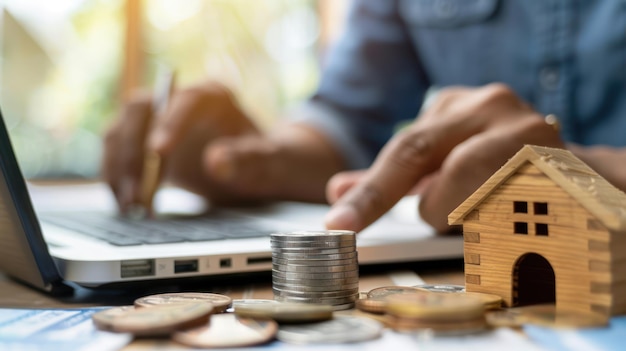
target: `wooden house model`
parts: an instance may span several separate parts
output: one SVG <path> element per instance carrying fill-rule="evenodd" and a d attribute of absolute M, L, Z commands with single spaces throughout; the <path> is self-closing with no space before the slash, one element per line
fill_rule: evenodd
<path fill-rule="evenodd" d="M 616 188 L 567 150 L 526 145 L 478 189 L 449 215 L 448 220 L 451 225 L 463 224 L 466 291 L 496 294 L 501 296 L 508 307 L 555 302 L 557 311 L 596 312 L 606 316 L 626 313 L 626 194 Z"/>

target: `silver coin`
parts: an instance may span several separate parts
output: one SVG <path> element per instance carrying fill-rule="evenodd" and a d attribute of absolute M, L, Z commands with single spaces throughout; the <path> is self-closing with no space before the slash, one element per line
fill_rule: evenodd
<path fill-rule="evenodd" d="M 327 266 L 336 266 L 355 265 L 359 264 L 357 258 L 353 258 L 341 260 L 295 260 L 274 258 L 273 261 L 274 264 L 286 265 L 295 266 L 314 266 L 318 267 Z"/>
<path fill-rule="evenodd" d="M 216 313 L 220 313 L 225 311 L 231 304 L 233 300 L 229 297 L 224 295 L 212 293 L 194 292 L 184 292 L 182 293 L 166 293 L 147 296 L 136 299 L 134 303 L 136 307 L 149 307 L 161 305 L 168 305 L 192 303 L 207 302 L 213 304 Z"/>
<path fill-rule="evenodd" d="M 349 289 L 358 289 L 359 285 L 358 283 L 347 285 L 335 285 L 329 284 L 321 286 L 309 286 L 305 285 L 285 284 L 274 283 L 273 286 L 279 289 L 285 290 L 289 290 L 299 292 L 322 292 L 341 291 Z"/>
<path fill-rule="evenodd" d="M 240 307 L 244 307 L 262 305 L 268 305 L 277 304 L 278 302 L 274 300 L 264 299 L 236 299 L 232 301 L 232 304 L 233 308 Z"/>
<path fill-rule="evenodd" d="M 324 297 L 344 297 L 350 295 L 358 294 L 359 292 L 358 287 L 354 288 L 346 288 L 338 290 L 330 290 L 320 291 L 322 290 L 314 291 L 305 291 L 293 289 L 290 287 L 285 287 L 278 285 L 273 285 L 273 290 L 283 294 L 289 294 L 293 296 L 300 296 L 307 297 L 311 296 Z"/>
<path fill-rule="evenodd" d="M 270 243 L 277 246 L 285 245 L 289 246 L 290 245 L 314 246 L 319 245 L 332 244 L 344 246 L 356 246 L 356 241 L 354 237 L 351 238 L 344 240 L 339 240 L 320 238 L 314 238 L 311 240 L 296 240 L 282 239 L 280 240 L 270 239 Z"/>
<path fill-rule="evenodd" d="M 347 247 L 345 248 L 332 248 L 328 249 L 322 248 L 318 249 L 312 248 L 283 248 L 278 250 L 276 249 L 272 250 L 273 253 L 288 254 L 294 254 L 317 255 L 341 254 L 355 252 L 355 247 Z"/>
<path fill-rule="evenodd" d="M 295 285 L 312 286 L 316 287 L 341 286 L 346 286 L 359 283 L 359 278 L 357 277 L 348 278 L 340 279 L 330 279 L 332 280 L 324 279 L 313 279 L 315 280 L 307 279 L 288 279 L 277 277 L 272 277 L 272 282 L 275 284 L 289 285 L 291 284 Z"/>
<path fill-rule="evenodd" d="M 341 316 L 328 321 L 312 324 L 304 324 L 279 327 L 277 338 L 284 342 L 296 344 L 317 344 L 340 343 L 351 343 L 371 340 L 380 337 L 384 326 L 379 322 L 368 318 Z"/>
<path fill-rule="evenodd" d="M 289 265 L 273 264 L 272 267 L 275 270 L 282 272 L 307 273 L 336 273 L 341 272 L 354 271 L 358 269 L 358 265 L 330 266 L 323 266 L 319 267 L 315 266 L 295 266 Z"/>
<path fill-rule="evenodd" d="M 318 305 L 299 303 L 288 303 L 276 301 L 276 304 L 240 306 L 235 306 L 235 315 L 253 318 L 272 319 L 282 323 L 300 323 L 326 320 L 332 318 L 333 314 L 333 308 L 329 305 Z"/>
<path fill-rule="evenodd" d="M 340 304 L 334 305 L 332 306 L 333 310 L 338 311 L 352 309 L 355 307 L 355 303 L 348 303 L 346 304 Z"/>
<path fill-rule="evenodd" d="M 338 236 L 340 235 L 330 236 L 324 235 L 320 236 L 316 236 L 294 236 L 290 237 L 286 236 L 271 236 L 270 239 L 273 242 L 290 242 L 294 243 L 299 242 L 305 243 L 324 242 L 356 242 L 356 235 L 348 235 Z"/>
<path fill-rule="evenodd" d="M 358 289 L 347 289 L 343 291 L 316 292 L 304 292 L 294 291 L 287 289 L 280 289 L 274 286 L 273 291 L 275 296 L 277 295 L 281 296 L 290 297 L 315 298 L 344 298 L 351 297 L 358 293 Z"/>
<path fill-rule="evenodd" d="M 218 348 L 223 349 L 237 347 L 245 347 L 265 343 L 273 339 L 277 331 L 278 327 L 275 321 L 267 319 L 257 319 L 241 318 L 233 314 L 212 315 L 210 323 L 198 328 L 178 331 L 172 335 L 173 340 L 185 345 L 197 348 Z"/>
<path fill-rule="evenodd" d="M 354 258 L 358 258 L 358 254 L 355 250 L 354 252 L 345 253 L 341 254 L 317 254 L 295 253 L 272 252 L 272 258 L 275 258 L 287 260 L 301 260 L 314 261 L 319 260 L 323 261 L 334 260 L 341 260 Z"/>
<path fill-rule="evenodd" d="M 412 287 L 415 288 L 422 290 L 426 290 L 432 292 L 458 293 L 465 292 L 465 287 L 460 285 L 436 285 L 426 284 L 422 284 L 420 285 L 416 285 Z"/>
<path fill-rule="evenodd" d="M 280 242 L 271 242 L 270 245 L 271 247 L 279 250 L 286 249 L 328 249 L 349 248 L 347 247 L 355 248 L 356 244 L 353 242 L 344 241 L 336 242 L 323 242 L 318 242 Z"/>
<path fill-rule="evenodd" d="M 330 279 L 338 279 L 358 277 L 359 275 L 358 269 L 347 271 L 335 273 L 317 273 L 283 272 L 272 269 L 272 276 L 275 277 L 289 279 L 312 279 L 310 280 L 319 279 L 327 280 Z"/>
<path fill-rule="evenodd" d="M 231 307 L 225 311 L 230 313 L 233 312 L 235 307 L 237 306 L 241 306 L 245 307 L 250 306 L 265 305 L 274 304 L 278 304 L 279 302 L 275 300 L 263 299 L 234 299 L 232 302 Z"/>
<path fill-rule="evenodd" d="M 282 238 L 286 238 L 290 240 L 310 240 L 313 238 L 354 238 L 356 234 L 352 231 L 342 230 L 324 230 L 320 231 L 301 231 L 285 232 L 271 233 L 270 238 L 278 240 Z"/>
<path fill-rule="evenodd" d="M 206 324 L 214 308 L 212 304 L 208 302 L 193 303 L 164 305 L 147 308 L 134 308 L 130 306 L 119 307 L 100 311 L 92 315 L 92 319 L 97 328 L 104 330 L 116 332 L 129 333 L 139 336 L 154 336 L 167 335 L 185 326 L 194 326 Z"/>
<path fill-rule="evenodd" d="M 400 294 L 415 293 L 420 291 L 413 287 L 403 286 L 384 286 L 386 287 L 381 287 L 373 289 L 368 292 L 368 298 L 379 299 L 383 299 L 387 297 L 393 295 Z"/>
<path fill-rule="evenodd" d="M 352 296 L 336 298 L 321 298 L 309 297 L 287 296 L 274 294 L 274 300 L 285 302 L 294 302 L 309 303 L 329 305 L 338 305 L 342 304 L 353 303 L 357 300 L 358 294 Z"/>

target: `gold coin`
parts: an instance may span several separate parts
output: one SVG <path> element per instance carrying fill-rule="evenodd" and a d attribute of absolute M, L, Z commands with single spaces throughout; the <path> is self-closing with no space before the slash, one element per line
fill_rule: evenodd
<path fill-rule="evenodd" d="M 597 313 L 566 310 L 557 310 L 555 305 L 546 304 L 541 305 L 525 306 L 506 309 L 487 313 L 486 317 L 488 324 L 497 327 L 520 327 L 525 324 L 532 324 L 556 328 L 578 328 L 602 326 L 608 325 L 609 317 Z"/>
<path fill-rule="evenodd" d="M 494 294 L 481 293 L 477 292 L 463 292 L 462 295 L 473 297 L 479 299 L 483 302 L 485 309 L 489 310 L 498 309 L 502 307 L 502 303 L 503 299 L 499 296 Z"/>
<path fill-rule="evenodd" d="M 484 306 L 481 300 L 476 298 L 459 294 L 424 292 L 418 292 L 410 294 L 399 294 L 387 297 L 387 313 L 398 317 L 433 320 L 458 321 L 477 318 L 484 315 Z"/>
<path fill-rule="evenodd" d="M 272 320 L 266 320 L 243 318 L 230 314 L 220 314 L 211 316 L 210 324 L 190 330 L 176 332 L 172 335 L 173 340 L 185 345 L 198 348 L 220 348 L 243 347 L 261 344 L 272 340 L 278 331 L 278 327 L 276 322 Z"/>
<path fill-rule="evenodd" d="M 393 330 L 400 331 L 412 331 L 424 329 L 428 329 L 433 331 L 439 335 L 462 334 L 474 333 L 485 329 L 486 325 L 484 316 L 467 320 L 457 321 L 444 321 L 422 320 L 410 318 L 405 318 L 388 315 L 388 323 Z"/>
<path fill-rule="evenodd" d="M 168 335 L 176 330 L 181 329 L 198 326 L 206 323 L 210 315 L 213 310 L 213 306 L 209 303 L 204 303 L 169 305 L 158 306 L 151 308 L 135 308 L 131 306 L 118 307 L 98 312 L 91 316 L 95 326 L 99 329 L 116 332 L 127 333 L 131 333 L 138 336 L 147 336 Z"/>
<path fill-rule="evenodd" d="M 373 298 L 361 298 L 355 301 L 355 305 L 357 309 L 361 311 L 366 312 L 377 314 L 384 314 L 386 311 L 387 303 L 383 297 L 383 299 Z"/>
<path fill-rule="evenodd" d="M 234 313 L 239 316 L 243 317 L 267 319 L 271 319 L 281 323 L 300 323 L 321 321 L 331 319 L 333 315 L 333 307 L 328 305 L 309 304 L 301 303 L 282 302 L 275 304 L 260 304 L 238 305 L 234 305 Z"/>
<path fill-rule="evenodd" d="M 224 295 L 211 293 L 190 292 L 188 293 L 170 293 L 151 295 L 137 299 L 134 303 L 136 307 L 151 307 L 159 305 L 171 305 L 206 302 L 211 303 L 214 307 L 214 313 L 221 313 L 230 307 L 232 300 L 230 297 Z"/>
<path fill-rule="evenodd" d="M 463 286 L 457 285 L 432 285 L 425 284 L 413 286 L 422 291 L 433 292 L 448 293 L 463 294 L 467 296 L 475 297 L 483 301 L 486 310 L 497 309 L 501 308 L 503 299 L 498 295 L 476 292 L 467 292 Z"/>

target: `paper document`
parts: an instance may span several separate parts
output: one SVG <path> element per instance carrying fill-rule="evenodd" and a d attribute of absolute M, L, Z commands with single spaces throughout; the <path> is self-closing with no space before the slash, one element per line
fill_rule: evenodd
<path fill-rule="evenodd" d="M 37 351 L 42 350 L 77 350 L 102 351 L 119 350 L 132 340 L 132 336 L 128 334 L 119 334 L 100 331 L 96 329 L 91 320 L 92 314 L 104 308 L 62 309 L 16 309 L 0 308 L 0 350 L 6 351 L 21 350 Z"/>

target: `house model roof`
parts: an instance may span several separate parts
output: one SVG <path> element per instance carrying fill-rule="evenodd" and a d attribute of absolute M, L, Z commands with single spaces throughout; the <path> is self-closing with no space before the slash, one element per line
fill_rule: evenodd
<path fill-rule="evenodd" d="M 448 216 L 450 225 L 461 224 L 466 215 L 474 209 L 521 167 L 529 163 L 535 166 L 576 200 L 583 207 L 596 217 L 604 226 L 611 230 L 618 231 L 626 231 L 626 194 L 612 185 L 569 151 L 562 149 L 526 145 Z"/>

